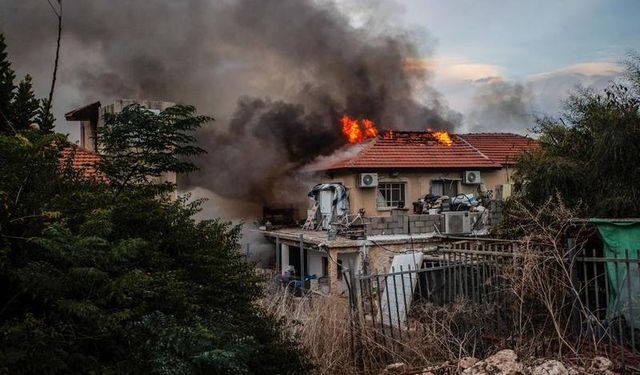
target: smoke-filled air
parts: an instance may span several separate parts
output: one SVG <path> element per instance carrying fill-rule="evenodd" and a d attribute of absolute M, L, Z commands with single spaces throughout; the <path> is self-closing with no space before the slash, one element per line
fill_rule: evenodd
<path fill-rule="evenodd" d="M 155 99 L 195 105 L 200 112 L 217 118 L 199 133 L 199 143 L 208 153 L 196 162 L 202 170 L 182 180 L 180 189 L 203 188 L 230 199 L 248 200 L 260 204 L 268 199 L 278 201 L 282 183 L 291 184 L 285 177 L 291 169 L 322 155 L 327 155 L 347 143 L 340 130 L 340 118 L 344 115 L 372 120 L 381 129 L 453 129 L 458 115 L 449 110 L 436 91 L 427 85 L 429 73 L 419 62 L 425 52 L 417 49 L 412 32 L 394 27 L 377 13 L 374 27 L 368 24 L 365 16 L 358 27 L 334 3 L 326 1 L 272 0 L 118 2 L 96 0 L 65 2 L 61 72 L 62 90 L 74 94 L 75 102 L 65 104 L 82 105 L 97 100 L 107 102 L 118 98 Z M 47 71 L 49 61 L 41 57 L 55 45 L 50 9 L 44 1 L 24 0 L 19 5 L 3 4 L 2 29 L 9 30 L 11 53 L 26 63 L 26 69 Z"/>

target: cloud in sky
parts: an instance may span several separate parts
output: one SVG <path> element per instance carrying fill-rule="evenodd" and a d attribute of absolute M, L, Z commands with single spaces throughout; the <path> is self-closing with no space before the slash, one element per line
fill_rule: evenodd
<path fill-rule="evenodd" d="M 414 60 L 407 63 L 408 67 L 421 67 L 435 72 L 435 79 L 454 81 L 473 81 L 489 77 L 502 76 L 505 69 L 498 65 L 472 62 L 463 58 L 453 57 L 426 57 L 426 58 Z"/>
<path fill-rule="evenodd" d="M 624 71 L 624 66 L 616 63 L 606 62 L 585 62 L 564 67 L 552 71 L 532 75 L 527 78 L 532 81 L 548 79 L 555 76 L 560 76 L 572 74 L 576 74 L 586 76 L 607 76 L 618 75 Z"/>
<path fill-rule="evenodd" d="M 546 72 L 537 73 L 522 77 L 510 77 L 508 69 L 502 66 L 474 61 L 460 57 L 446 57 L 442 56 L 421 59 L 411 64 L 425 64 L 434 71 L 434 86 L 441 91 L 453 109 L 459 111 L 465 116 L 461 131 L 508 131 L 526 134 L 535 124 L 535 118 L 545 113 L 556 117 L 562 110 L 562 100 L 581 86 L 588 86 L 601 89 L 620 78 L 625 67 L 618 63 L 591 61 L 579 63 L 562 67 Z"/>

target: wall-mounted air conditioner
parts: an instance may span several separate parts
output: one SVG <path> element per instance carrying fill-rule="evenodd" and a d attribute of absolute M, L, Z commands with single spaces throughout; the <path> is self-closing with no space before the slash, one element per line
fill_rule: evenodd
<path fill-rule="evenodd" d="M 444 234 L 462 234 L 471 232 L 471 225 L 469 213 L 468 211 L 451 211 L 447 212 L 443 212 L 444 218 Z"/>
<path fill-rule="evenodd" d="M 358 175 L 358 187 L 363 188 L 373 188 L 378 186 L 378 177 L 377 173 L 362 173 Z"/>
<path fill-rule="evenodd" d="M 465 171 L 463 177 L 463 183 L 466 184 L 479 184 L 482 182 L 481 179 L 480 171 Z"/>

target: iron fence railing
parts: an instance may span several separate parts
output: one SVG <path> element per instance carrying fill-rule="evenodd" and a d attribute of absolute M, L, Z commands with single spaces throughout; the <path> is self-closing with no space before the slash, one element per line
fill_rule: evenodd
<path fill-rule="evenodd" d="M 355 274 L 346 269 L 344 276 L 348 284 L 355 359 L 363 362 L 363 335 L 371 336 L 376 344 L 383 347 L 396 346 L 424 330 L 424 319 L 429 306 L 453 310 L 457 304 L 466 304 L 472 313 L 482 317 L 482 322 L 457 322 L 452 333 L 467 337 L 470 331 L 479 341 L 488 336 L 485 347 L 525 342 L 528 337 L 535 336 L 545 341 L 539 355 L 569 353 L 575 358 L 606 355 L 624 369 L 637 369 L 640 365 L 640 276 L 637 252 L 626 251 L 613 257 L 606 257 L 594 250 L 582 250 L 565 257 L 557 257 L 551 250 L 543 248 L 524 248 L 516 243 L 484 243 L 469 241 L 459 241 L 440 246 L 437 250 L 423 253 L 419 264 L 407 264 L 391 269 L 389 273 Z M 475 343 L 481 352 L 483 343 Z"/>

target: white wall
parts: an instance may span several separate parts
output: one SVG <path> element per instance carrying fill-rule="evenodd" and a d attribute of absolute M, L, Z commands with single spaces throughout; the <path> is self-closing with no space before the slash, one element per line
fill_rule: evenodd
<path fill-rule="evenodd" d="M 281 270 L 284 271 L 289 264 L 289 246 L 286 244 L 281 244 Z"/>
<path fill-rule="evenodd" d="M 312 250 L 308 250 L 307 259 L 307 263 L 308 269 L 307 273 L 310 275 L 315 274 L 319 278 L 324 276 L 322 267 L 323 257 L 321 253 Z"/>

